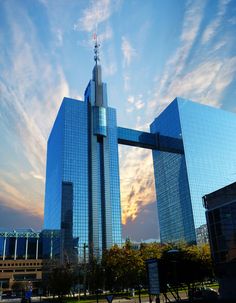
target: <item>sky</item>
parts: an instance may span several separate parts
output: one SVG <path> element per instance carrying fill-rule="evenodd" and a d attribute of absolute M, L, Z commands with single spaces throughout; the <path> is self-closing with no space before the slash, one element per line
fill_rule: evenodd
<path fill-rule="evenodd" d="M 0 227 L 12 228 L 31 227 L 37 230 L 42 229 L 43 219 L 46 158 L 46 143 L 63 97 L 68 97 L 83 100 L 84 91 L 91 77 L 93 65 L 93 35 L 97 32 L 103 76 L 103 81 L 107 83 L 109 106 L 117 109 L 118 126 L 148 131 L 151 123 L 166 106 L 177 96 L 230 111 L 236 112 L 236 0 L 98 0 L 0 0 L 0 206 Z M 123 238 L 129 237 L 132 241 L 147 241 L 159 239 L 156 198 L 154 184 L 151 151 L 132 147 L 119 146 Z"/>

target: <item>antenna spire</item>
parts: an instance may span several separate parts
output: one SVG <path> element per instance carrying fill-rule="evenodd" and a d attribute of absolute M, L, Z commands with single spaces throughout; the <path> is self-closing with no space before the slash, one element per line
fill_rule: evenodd
<path fill-rule="evenodd" d="M 97 66 L 98 62 L 99 61 L 100 61 L 99 53 L 99 49 L 100 45 L 98 42 L 97 35 L 98 34 L 94 33 L 94 38 L 93 36 L 95 44 L 94 45 L 94 59 Z"/>

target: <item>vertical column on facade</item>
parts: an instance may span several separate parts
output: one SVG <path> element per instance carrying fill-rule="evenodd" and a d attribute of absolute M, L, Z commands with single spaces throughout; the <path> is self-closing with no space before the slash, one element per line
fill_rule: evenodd
<path fill-rule="evenodd" d="M 4 243 L 3 252 L 3 260 L 5 260 L 6 250 L 6 241 L 7 237 L 5 233 L 4 239 Z"/>
<path fill-rule="evenodd" d="M 25 260 L 29 259 L 28 258 L 28 234 L 26 237 L 26 243 L 25 256 Z"/>
<path fill-rule="evenodd" d="M 14 256 L 14 260 L 16 260 L 17 256 L 17 248 L 18 240 L 18 236 L 16 233 L 15 244 Z"/>
<path fill-rule="evenodd" d="M 38 248 L 39 240 L 37 237 L 36 242 L 36 260 L 38 260 Z"/>

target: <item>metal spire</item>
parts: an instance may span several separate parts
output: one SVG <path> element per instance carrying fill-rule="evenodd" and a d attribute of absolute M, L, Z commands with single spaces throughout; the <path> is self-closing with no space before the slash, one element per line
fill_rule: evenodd
<path fill-rule="evenodd" d="M 99 49 L 100 45 L 98 42 L 97 35 L 98 34 L 94 33 L 94 39 L 95 43 L 94 48 L 94 59 L 97 66 L 98 62 L 99 61 L 100 61 L 99 53 Z"/>

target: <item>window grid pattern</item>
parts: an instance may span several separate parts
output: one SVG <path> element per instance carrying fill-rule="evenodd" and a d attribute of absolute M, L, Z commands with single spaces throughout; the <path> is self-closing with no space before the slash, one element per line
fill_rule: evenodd
<path fill-rule="evenodd" d="M 108 126 L 107 133 L 108 131 L 107 150 L 110 154 L 109 161 L 106 166 L 109 167 L 109 184 L 111 212 L 106 215 L 112 217 L 110 221 L 111 226 L 107 226 L 107 230 L 112 230 L 112 243 L 108 243 L 111 245 L 116 244 L 122 244 L 121 231 L 121 217 L 120 194 L 120 187 L 119 168 L 119 164 L 117 136 L 116 110 L 112 108 L 108 108 L 108 123 L 107 121 Z"/>
<path fill-rule="evenodd" d="M 178 98 L 178 103 L 185 153 L 189 184 L 190 188 L 192 205 L 194 217 L 195 229 L 206 223 L 205 212 L 202 202 L 202 197 L 207 194 L 227 185 L 235 181 L 236 163 L 236 141 L 234 140 L 236 131 L 236 115 L 233 113 L 181 99 Z"/>
<path fill-rule="evenodd" d="M 63 153 L 63 182 L 71 182 L 73 185 L 73 238 L 78 239 L 81 246 L 81 252 L 83 243 L 88 244 L 88 171 L 88 138 L 87 134 L 88 130 L 87 115 L 87 105 L 85 102 L 69 99 L 64 100 L 65 108 L 65 119 L 64 121 L 65 127 Z"/>
<path fill-rule="evenodd" d="M 189 187 L 186 168 L 185 156 L 183 155 L 168 153 L 167 152 L 153 151 L 154 172 L 157 198 L 158 213 L 160 229 L 160 237 L 162 242 L 171 242 L 184 240 L 191 243 L 196 241 L 190 195 Z M 151 132 L 154 133 L 160 132 L 161 135 L 170 136 L 176 138 L 181 138 L 181 127 L 179 119 L 177 101 L 175 100 L 165 111 L 161 113 L 159 117 L 155 119 L 151 126 Z"/>
<path fill-rule="evenodd" d="M 44 211 L 44 229 L 60 229 L 61 215 L 61 193 L 62 171 L 63 157 L 64 135 L 64 111 L 65 103 L 63 102 L 61 106 L 56 119 L 48 141 L 47 150 L 46 178 L 45 202 Z"/>
<path fill-rule="evenodd" d="M 157 192 L 157 198 L 161 237 L 161 241 L 175 240 L 179 240 L 181 233 L 185 241 L 191 240 L 196 241 L 196 229 L 206 224 L 205 212 L 202 202 L 202 196 L 217 189 L 235 181 L 236 161 L 236 141 L 234 140 L 236 131 L 236 115 L 232 113 L 179 98 L 176 98 L 155 120 L 151 126 L 151 132 L 159 132 L 163 135 L 171 136 L 183 139 L 185 156 L 174 155 L 153 151 L 154 170 Z M 171 208 L 175 216 L 167 218 L 168 210 Z M 176 199 L 181 207 L 179 209 L 174 206 Z M 178 176 L 175 183 L 173 180 L 174 175 Z M 183 221 L 183 226 L 182 231 L 180 230 L 181 221 Z M 183 184 L 179 187 L 179 181 Z M 182 161 L 181 166 L 179 161 Z"/>

